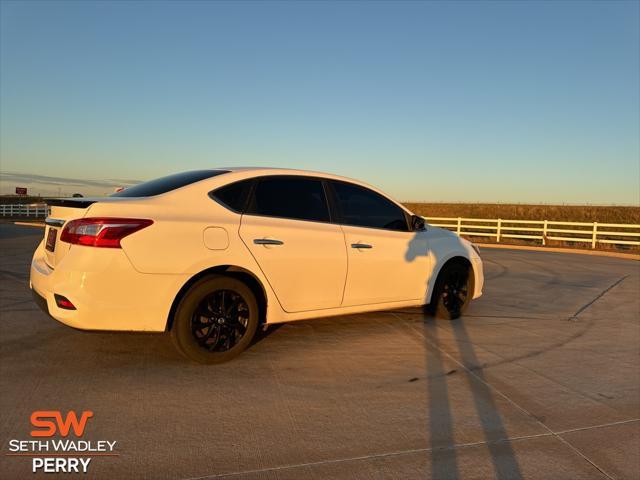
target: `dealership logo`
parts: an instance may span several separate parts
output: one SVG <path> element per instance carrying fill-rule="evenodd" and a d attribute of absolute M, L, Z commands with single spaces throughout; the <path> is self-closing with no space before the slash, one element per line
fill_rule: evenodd
<path fill-rule="evenodd" d="M 27 440 L 13 439 L 9 440 L 9 452 L 4 455 L 20 457 L 32 457 L 32 473 L 87 473 L 92 460 L 96 457 L 114 457 L 119 455 L 115 451 L 117 441 L 103 440 L 86 440 L 82 439 L 88 424 L 95 414 L 91 411 L 83 411 L 79 414 L 75 411 L 62 412 L 57 410 L 39 410 L 31 413 L 30 422 L 33 428 L 30 432 L 31 439 Z"/>
<path fill-rule="evenodd" d="M 50 437 L 56 435 L 56 430 L 59 431 L 61 436 L 67 437 L 72 427 L 77 437 L 82 437 L 88 419 L 94 416 L 92 411 L 82 411 L 80 421 L 74 411 L 68 412 L 64 421 L 60 411 L 34 411 L 30 417 L 31 423 L 34 427 L 42 427 L 46 430 L 31 430 L 31 437 Z M 55 418 L 55 422 L 51 420 Z"/>

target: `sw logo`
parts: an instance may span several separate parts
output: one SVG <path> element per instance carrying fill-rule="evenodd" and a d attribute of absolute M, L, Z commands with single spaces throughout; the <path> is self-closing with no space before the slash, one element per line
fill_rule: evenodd
<path fill-rule="evenodd" d="M 31 437 L 51 437 L 58 433 L 63 437 L 67 437 L 72 428 L 77 437 L 82 437 L 89 418 L 93 417 L 93 411 L 83 411 L 79 420 L 75 411 L 69 411 L 64 420 L 60 411 L 35 411 L 31 414 L 30 421 L 34 428 L 42 428 L 42 430 L 31 430 Z"/>

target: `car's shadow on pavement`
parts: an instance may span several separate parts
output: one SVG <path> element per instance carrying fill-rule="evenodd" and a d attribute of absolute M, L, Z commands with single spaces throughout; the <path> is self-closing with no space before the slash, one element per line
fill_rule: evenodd
<path fill-rule="evenodd" d="M 494 398 L 495 393 L 484 378 L 483 367 L 474 350 L 474 345 L 470 339 L 465 326 L 465 319 L 461 318 L 450 322 L 456 347 L 459 353 L 459 367 L 454 369 L 445 368 L 444 357 L 452 358 L 440 344 L 438 320 L 426 316 L 422 325 L 424 334 L 427 371 L 427 381 L 431 445 L 432 449 L 430 457 L 432 478 L 459 479 L 459 471 L 455 445 L 453 425 L 453 414 L 447 386 L 448 378 L 452 375 L 462 375 L 466 380 L 482 430 L 495 472 L 495 479 L 516 480 L 523 478 L 499 409 Z"/>

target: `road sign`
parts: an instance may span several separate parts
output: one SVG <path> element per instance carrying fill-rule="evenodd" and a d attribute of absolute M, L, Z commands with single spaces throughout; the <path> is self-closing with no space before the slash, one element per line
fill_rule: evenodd
<path fill-rule="evenodd" d="M 15 189 L 15 193 L 18 195 L 27 195 L 27 188 L 25 187 L 16 187 Z"/>

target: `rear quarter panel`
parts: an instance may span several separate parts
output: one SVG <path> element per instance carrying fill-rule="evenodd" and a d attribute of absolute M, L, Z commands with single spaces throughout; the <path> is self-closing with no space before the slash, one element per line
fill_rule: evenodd
<path fill-rule="evenodd" d="M 103 203 L 97 203 L 91 206 L 87 217 L 106 216 L 118 216 L 151 219 L 154 224 L 124 238 L 121 243 L 124 251 L 136 270 L 142 273 L 167 274 L 195 273 L 215 265 L 232 264 L 236 261 L 244 261 L 248 255 L 244 255 L 244 246 L 237 238 L 240 216 L 231 212 L 206 196 L 202 197 L 185 191 L 183 195 L 170 195 L 154 197 L 127 205 Z M 225 231 L 229 239 L 228 244 L 219 249 L 213 250 L 205 246 L 205 230 L 209 227 L 216 227 Z"/>

